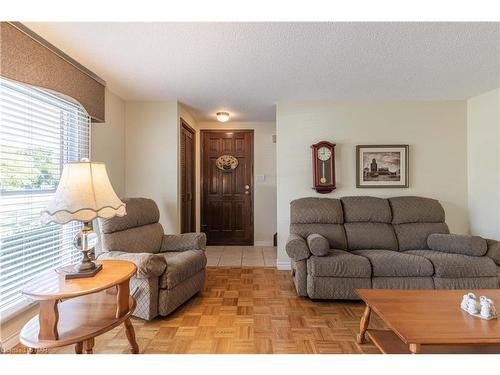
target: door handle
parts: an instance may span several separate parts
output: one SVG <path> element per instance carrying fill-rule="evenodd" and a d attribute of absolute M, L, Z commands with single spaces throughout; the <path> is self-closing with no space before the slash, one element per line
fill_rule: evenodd
<path fill-rule="evenodd" d="M 250 188 L 250 186 L 249 185 L 245 185 L 244 189 L 245 187 L 245 190 L 249 190 Z"/>

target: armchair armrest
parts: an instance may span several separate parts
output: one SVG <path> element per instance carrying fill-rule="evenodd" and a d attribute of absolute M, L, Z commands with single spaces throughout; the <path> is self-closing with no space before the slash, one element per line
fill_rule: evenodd
<path fill-rule="evenodd" d="M 290 234 L 285 247 L 287 253 L 289 257 L 295 261 L 298 261 L 309 258 L 312 255 L 307 244 L 306 240 L 302 237 L 296 234 Z"/>
<path fill-rule="evenodd" d="M 500 241 L 495 240 L 491 239 L 486 239 L 488 247 L 488 249 L 486 255 L 487 256 L 493 260 L 499 267 L 500 265 Z"/>
<path fill-rule="evenodd" d="M 206 237 L 205 233 L 184 233 L 186 234 L 166 235 L 163 236 L 161 245 L 160 252 L 176 251 L 195 250 L 205 250 L 206 244 Z"/>
<path fill-rule="evenodd" d="M 126 260 L 135 264 L 138 268 L 137 277 L 145 279 L 161 276 L 166 268 L 166 261 L 164 257 L 158 254 L 146 253 L 130 253 L 119 251 L 109 251 L 111 252 L 102 253 L 98 258 L 98 260 L 112 259 L 119 260 Z"/>

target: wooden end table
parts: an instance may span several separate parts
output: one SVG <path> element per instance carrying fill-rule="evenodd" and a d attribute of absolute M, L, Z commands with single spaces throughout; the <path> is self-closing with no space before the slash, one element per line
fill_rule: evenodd
<path fill-rule="evenodd" d="M 378 289 L 359 289 L 355 291 L 366 304 L 366 308 L 360 323 L 360 332 L 357 338 L 358 343 L 364 343 L 365 333 L 377 347 L 384 353 L 390 354 L 433 353 L 500 353 L 500 319 L 486 320 L 471 316 L 460 308 L 463 295 L 472 292 L 477 296 L 484 295 L 492 299 L 496 306 L 500 306 L 500 290 L 496 289 L 484 290 L 400 290 Z M 372 311 L 376 313 L 391 330 L 368 329 Z"/>
<path fill-rule="evenodd" d="M 136 306 L 136 301 L 130 294 L 129 279 L 137 273 L 137 267 L 131 262 L 119 260 L 105 260 L 97 262 L 103 264 L 103 269 L 93 277 L 66 280 L 63 273 L 54 270 L 46 272 L 27 283 L 23 290 L 24 295 L 39 302 L 40 308 L 39 314 L 30 320 L 22 329 L 20 335 L 20 342 L 28 348 L 28 353 L 35 354 L 37 349 L 48 349 L 75 344 L 75 353 L 80 354 L 84 351 L 88 354 L 93 353 L 94 338 L 124 323 L 126 330 L 126 335 L 130 345 L 131 352 L 135 354 L 139 351 L 130 317 Z"/>

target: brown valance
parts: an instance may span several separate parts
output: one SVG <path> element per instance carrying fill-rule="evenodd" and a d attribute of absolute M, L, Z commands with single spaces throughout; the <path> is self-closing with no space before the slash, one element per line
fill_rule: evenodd
<path fill-rule="evenodd" d="M 105 82 L 97 76 L 20 23 L 14 22 L 0 22 L 0 76 L 35 86 L 52 90 L 71 97 L 79 102 L 89 114 L 94 122 L 105 122 Z"/>

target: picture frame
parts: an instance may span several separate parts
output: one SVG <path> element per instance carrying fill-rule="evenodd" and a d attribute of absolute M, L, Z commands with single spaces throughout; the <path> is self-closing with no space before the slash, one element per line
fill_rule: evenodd
<path fill-rule="evenodd" d="M 356 188 L 409 188 L 409 145 L 404 144 L 400 145 L 356 145 Z"/>

